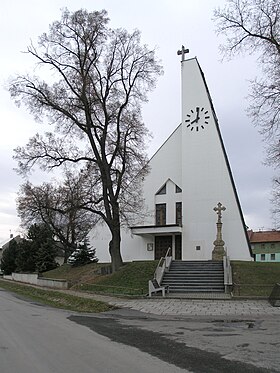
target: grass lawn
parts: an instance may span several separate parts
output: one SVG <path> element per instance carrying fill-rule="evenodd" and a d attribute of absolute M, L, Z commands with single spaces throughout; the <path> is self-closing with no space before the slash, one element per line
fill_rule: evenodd
<path fill-rule="evenodd" d="M 98 292 L 115 294 L 132 295 L 146 295 L 148 292 L 148 281 L 152 278 L 158 262 L 156 261 L 140 261 L 128 263 L 115 273 L 110 275 L 98 277 L 94 282 L 90 283 L 85 283 L 78 286 L 82 290 Z"/>
<path fill-rule="evenodd" d="M 113 274 L 100 276 L 100 267 L 109 266 L 106 264 L 91 264 L 80 267 L 72 267 L 69 265 L 64 265 L 52 271 L 44 273 L 45 277 L 64 279 L 68 280 L 73 287 L 74 288 L 86 291 L 124 295 L 146 295 L 148 292 L 148 280 L 152 278 L 158 262 L 156 261 L 136 261 L 125 264 L 120 270 Z"/>
<path fill-rule="evenodd" d="M 110 267 L 110 264 L 91 263 L 83 266 L 77 267 L 72 267 L 69 264 L 65 264 L 53 270 L 43 273 L 44 277 L 58 279 L 64 279 L 69 281 L 70 285 L 74 285 L 78 283 L 93 279 L 95 279 L 100 276 L 101 267 L 106 269 L 106 267 Z"/>
<path fill-rule="evenodd" d="M 101 275 L 101 268 L 105 269 L 110 265 L 100 263 L 90 264 L 80 267 L 72 267 L 69 265 L 64 265 L 52 271 L 44 273 L 44 277 L 68 280 L 70 285 L 73 289 L 81 290 L 89 292 L 122 295 L 146 295 L 148 292 L 148 280 L 152 278 L 158 262 L 156 261 L 136 261 L 125 264 L 120 270 L 113 274 L 107 275 Z M 275 283 L 280 283 L 280 263 L 266 263 L 254 262 L 232 261 L 233 277 L 234 286 L 233 293 L 235 296 L 254 297 L 268 297 L 270 294 Z M 52 291 L 48 292 L 42 290 L 49 304 L 73 310 L 72 305 L 76 303 L 77 305 L 75 310 L 80 310 L 86 312 L 100 312 L 97 304 L 90 300 L 79 299 L 73 300 L 71 296 Z M 30 296 L 39 301 L 41 296 L 40 289 L 27 287 L 28 291 L 22 295 Z M 22 285 L 10 284 L 16 287 L 22 287 Z M 58 294 L 60 294 L 60 301 L 58 301 Z M 6 282 L 1 281 L 1 287 L 3 282 L 5 286 Z"/>
<path fill-rule="evenodd" d="M 231 261 L 232 266 L 234 287 L 234 295 L 239 296 L 269 296 L 275 283 L 280 283 L 280 263 L 257 262 Z"/>
<path fill-rule="evenodd" d="M 42 289 L 36 288 L 34 287 L 2 280 L 0 278 L 0 288 L 5 289 L 12 292 L 20 295 L 32 300 L 58 308 L 79 312 L 96 313 L 103 312 L 116 308 L 111 306 L 104 302 L 96 301 L 92 299 L 86 299 L 84 298 L 66 294 L 61 292 Z"/>
<path fill-rule="evenodd" d="M 101 276 L 97 273 L 104 264 L 91 264 L 81 267 L 73 268 L 69 265 L 65 265 L 54 270 L 43 274 L 47 277 L 61 278 L 66 279 L 72 283 L 74 288 L 85 291 L 124 295 L 144 295 L 148 293 L 148 280 L 152 278 L 157 265 L 157 261 L 136 261 L 125 264 L 118 272 L 111 275 Z M 233 293 L 236 296 L 244 296 L 265 297 L 269 296 L 275 283 L 280 283 L 280 263 L 268 263 L 237 261 L 232 261 L 233 277 L 234 286 Z"/>

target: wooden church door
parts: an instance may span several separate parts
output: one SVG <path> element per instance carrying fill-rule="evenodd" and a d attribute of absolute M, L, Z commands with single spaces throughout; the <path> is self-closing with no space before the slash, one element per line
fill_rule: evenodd
<path fill-rule="evenodd" d="M 175 260 L 182 260 L 182 239 L 181 235 L 176 235 L 175 238 Z"/>
<path fill-rule="evenodd" d="M 165 256 L 167 251 L 170 246 L 171 249 L 172 245 L 172 236 L 156 236 L 155 239 L 155 260 L 159 260 L 160 258 Z"/>

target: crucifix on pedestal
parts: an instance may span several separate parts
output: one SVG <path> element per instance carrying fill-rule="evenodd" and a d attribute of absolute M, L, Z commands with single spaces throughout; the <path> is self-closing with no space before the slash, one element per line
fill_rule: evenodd
<path fill-rule="evenodd" d="M 212 243 L 214 244 L 214 248 L 212 252 L 212 260 L 219 260 L 219 261 L 223 260 L 225 253 L 224 245 L 225 243 L 222 238 L 222 221 L 221 223 L 222 215 L 222 211 L 223 211 L 227 210 L 226 209 L 219 201 L 216 208 L 215 206 L 213 210 L 217 213 L 218 217 L 217 224 L 216 222 L 217 228 L 217 233 L 216 240 Z"/>
<path fill-rule="evenodd" d="M 218 216 L 218 220 L 217 223 L 221 223 L 222 211 L 224 211 L 227 209 L 223 206 L 221 206 L 223 205 L 219 202 L 217 206 L 219 207 L 214 207 L 213 211 L 214 210 L 217 214 Z"/>

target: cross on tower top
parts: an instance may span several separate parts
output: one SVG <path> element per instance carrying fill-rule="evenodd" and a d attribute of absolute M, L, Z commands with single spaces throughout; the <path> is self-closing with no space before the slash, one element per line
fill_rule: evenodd
<path fill-rule="evenodd" d="M 182 59 L 181 60 L 182 62 L 185 61 L 185 53 L 189 53 L 189 49 L 185 49 L 185 48 L 182 44 L 182 49 L 177 51 L 177 55 L 182 55 Z"/>
<path fill-rule="evenodd" d="M 219 207 L 214 207 L 213 211 L 214 210 L 217 213 L 218 217 L 218 223 L 222 222 L 221 221 L 222 213 L 222 211 L 224 211 L 227 209 L 223 206 L 222 205 L 220 202 L 216 205 Z"/>

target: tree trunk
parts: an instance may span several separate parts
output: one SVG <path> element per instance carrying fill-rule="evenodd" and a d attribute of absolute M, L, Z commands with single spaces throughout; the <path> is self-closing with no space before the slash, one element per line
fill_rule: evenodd
<path fill-rule="evenodd" d="M 111 229 L 112 236 L 111 240 L 109 244 L 109 250 L 111 258 L 112 270 L 114 272 L 115 272 L 123 265 L 123 261 L 121 255 L 120 248 L 121 238 L 120 229 L 120 225 L 118 224 L 114 224 L 114 225 Z"/>
<path fill-rule="evenodd" d="M 75 248 L 71 247 L 69 247 L 69 244 L 64 244 L 63 247 L 64 254 L 64 258 L 63 263 L 67 265 L 68 259 L 75 250 Z"/>

